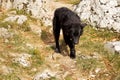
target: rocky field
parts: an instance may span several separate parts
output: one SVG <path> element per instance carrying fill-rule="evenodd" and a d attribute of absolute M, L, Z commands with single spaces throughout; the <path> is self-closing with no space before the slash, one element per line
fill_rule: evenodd
<path fill-rule="evenodd" d="M 69 54 L 69 49 L 65 44 L 62 35 L 60 37 L 60 41 L 62 53 L 60 54 L 54 52 L 54 47 L 55 45 L 53 36 L 52 31 L 52 24 L 51 26 L 52 21 L 53 13 L 56 8 L 63 6 L 65 6 L 71 9 L 73 9 L 73 4 L 75 4 L 79 3 L 78 0 L 69 0 L 71 1 L 63 0 L 52 0 L 48 3 L 52 5 L 47 6 L 48 2 L 44 2 L 45 5 L 40 6 L 40 11 L 38 7 L 30 7 L 30 5 L 27 9 L 32 10 L 31 14 L 27 13 L 26 8 L 21 10 L 17 9 L 10 9 L 6 10 L 6 9 L 11 7 L 3 8 L 5 7 L 0 7 L 0 80 L 120 80 L 120 41 L 119 43 L 120 38 L 120 34 L 118 33 L 104 29 L 100 29 L 94 28 L 93 27 L 89 25 L 85 27 L 84 32 L 84 33 L 81 37 L 78 45 L 76 45 L 77 57 L 76 59 L 70 59 Z M 35 13 L 33 9 L 38 8 Z M 37 2 L 33 4 L 38 6 Z M 33 0 L 34 1 L 43 1 L 41 0 Z M 9 1 L 15 1 L 13 0 L 8 0 L 7 4 Z M 50 14 L 48 15 L 42 16 L 45 14 Z M 3 6 L 2 0 L 0 0 Z M 21 6 L 17 7 L 21 9 Z M 32 5 L 32 0 L 31 0 L 30 0 L 31 2 Z M 39 13 L 36 12 L 41 12 L 41 14 Z M 14 2 L 12 3 L 15 4 Z"/>

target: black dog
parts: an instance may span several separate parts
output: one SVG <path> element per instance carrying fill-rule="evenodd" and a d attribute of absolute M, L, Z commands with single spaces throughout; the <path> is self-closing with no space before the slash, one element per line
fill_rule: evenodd
<path fill-rule="evenodd" d="M 83 32 L 83 29 L 86 24 L 82 24 L 78 15 L 69 9 L 65 7 L 61 7 L 63 8 L 59 8 L 55 10 L 53 21 L 53 32 L 56 44 L 56 48 L 55 51 L 59 53 L 61 52 L 60 49 L 59 45 L 59 41 L 60 29 L 62 29 L 64 38 L 66 45 L 68 45 L 70 48 L 70 56 L 71 58 L 75 58 L 76 57 L 75 50 L 75 44 L 79 43 L 79 39 Z"/>

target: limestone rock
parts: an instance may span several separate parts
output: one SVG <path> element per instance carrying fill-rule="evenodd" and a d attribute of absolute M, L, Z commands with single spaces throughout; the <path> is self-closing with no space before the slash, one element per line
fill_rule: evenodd
<path fill-rule="evenodd" d="M 105 49 L 112 53 L 115 53 L 116 52 L 120 54 L 120 41 L 116 41 L 114 42 L 108 42 L 104 45 Z"/>
<path fill-rule="evenodd" d="M 56 73 L 51 71 L 52 70 L 46 70 L 48 69 L 44 70 L 42 73 L 38 73 L 35 75 L 33 80 L 44 80 L 52 78 L 50 77 L 55 77 Z"/>
<path fill-rule="evenodd" d="M 120 10 L 119 4 L 120 0 L 82 0 L 79 4 L 75 6 L 74 11 L 79 15 L 82 20 L 86 20 L 88 22 L 93 26 L 99 28 L 104 28 L 111 29 L 117 32 L 120 32 L 120 14 L 119 10 Z"/>
<path fill-rule="evenodd" d="M 23 66 L 23 67 L 27 67 L 31 66 L 31 64 L 29 60 L 31 57 L 32 56 L 26 53 L 20 53 L 22 54 L 15 55 L 13 59 L 13 62 L 16 63 L 17 63 Z"/>
<path fill-rule="evenodd" d="M 11 15 L 13 16 L 9 16 L 9 17 L 4 19 L 4 22 L 13 22 L 17 21 L 17 23 L 21 25 L 26 21 L 27 21 L 27 17 L 24 15 Z"/>
<path fill-rule="evenodd" d="M 0 6 L 5 9 L 8 10 L 14 8 L 12 9 L 22 10 L 29 14 L 33 17 L 39 19 L 43 20 L 42 21 L 46 26 L 51 25 L 53 24 L 51 22 L 52 18 L 51 13 L 52 11 L 50 6 L 52 5 L 49 5 L 50 1 L 48 0 L 9 0 L 3 1 L 5 0 L 0 0 Z M 15 17 L 9 17 L 12 18 L 16 20 L 16 18 L 20 18 L 22 17 L 23 19 L 23 16 L 20 17 L 16 16 L 18 17 L 13 16 Z M 19 19 L 18 22 L 20 25 L 23 21 L 21 19 Z"/>
<path fill-rule="evenodd" d="M 67 7 L 71 5 L 66 4 L 68 5 L 61 3 L 62 4 L 55 2 L 54 2 L 50 0 L 0 0 L 0 7 L 1 7 L 6 10 L 14 9 L 21 10 L 26 13 L 31 15 L 31 17 L 39 19 L 41 19 L 41 20 L 45 26 L 51 26 L 52 24 L 53 13 L 55 9 L 62 6 L 66 6 Z M 57 6 L 54 5 L 55 3 L 56 5 Z"/>
<path fill-rule="evenodd" d="M 6 39 L 13 37 L 13 33 L 11 32 L 9 32 L 9 30 L 5 28 L 1 27 L 3 28 L 0 28 L 0 37 Z"/>

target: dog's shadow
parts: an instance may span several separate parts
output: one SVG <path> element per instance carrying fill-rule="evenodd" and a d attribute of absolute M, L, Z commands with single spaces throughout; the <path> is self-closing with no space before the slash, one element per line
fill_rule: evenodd
<path fill-rule="evenodd" d="M 50 30 L 42 30 L 41 37 L 41 38 L 44 43 L 44 44 L 49 45 L 51 46 L 49 47 L 55 51 L 55 43 L 53 34 L 50 32 L 48 31 Z M 59 40 L 60 46 L 61 53 L 60 54 L 64 56 L 69 56 L 69 51 L 66 44 L 65 44 L 64 40 L 60 40 L 62 41 Z M 58 52 L 58 54 L 59 54 L 59 53 Z"/>
<path fill-rule="evenodd" d="M 52 33 L 51 33 L 47 30 L 42 30 L 41 37 L 41 38 L 44 43 L 44 44 L 48 45 L 52 45 L 54 42 L 54 38 Z"/>
<path fill-rule="evenodd" d="M 60 45 L 61 55 L 65 56 L 69 56 L 69 51 L 67 46 L 64 41 L 65 40 L 62 40 Z"/>

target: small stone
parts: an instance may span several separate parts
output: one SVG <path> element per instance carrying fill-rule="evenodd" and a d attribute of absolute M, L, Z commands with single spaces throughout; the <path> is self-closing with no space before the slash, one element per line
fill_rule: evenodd
<path fill-rule="evenodd" d="M 56 73 L 51 71 L 52 70 L 46 70 L 48 69 L 44 70 L 41 74 L 40 72 L 35 75 L 33 80 L 45 80 L 51 78 L 51 77 L 55 77 Z"/>
<path fill-rule="evenodd" d="M 120 41 L 114 41 L 112 42 L 107 42 L 104 46 L 105 49 L 112 53 L 118 52 L 119 54 L 120 52 Z"/>
<path fill-rule="evenodd" d="M 33 68 L 30 70 L 36 72 L 38 70 L 35 68 Z"/>
<path fill-rule="evenodd" d="M 9 30 L 3 27 L 1 28 L 0 29 L 0 37 L 6 39 L 13 37 L 13 33 L 11 32 L 9 32 Z"/>
<path fill-rule="evenodd" d="M 31 62 L 29 60 L 31 57 L 32 56 L 26 53 L 22 53 L 20 54 L 19 54 L 13 58 L 13 62 L 16 63 L 18 63 L 24 67 L 30 67 L 31 66 Z"/>
<path fill-rule="evenodd" d="M 9 43 L 9 40 L 7 39 L 5 39 L 5 43 Z"/>
<path fill-rule="evenodd" d="M 112 42 L 107 42 L 104 46 L 105 49 L 109 51 L 107 52 L 115 53 L 114 46 L 110 43 Z"/>
<path fill-rule="evenodd" d="M 96 75 L 91 74 L 91 75 L 89 76 L 94 78 Z"/>
<path fill-rule="evenodd" d="M 18 18 L 17 23 L 21 25 L 25 22 L 27 21 L 27 17 L 23 15 L 22 15 L 18 16 L 17 20 Z"/>
<path fill-rule="evenodd" d="M 116 51 L 120 51 L 120 46 L 116 46 L 114 47 Z"/>
<path fill-rule="evenodd" d="M 26 45 L 28 48 L 33 49 L 34 48 L 32 44 L 26 43 Z"/>
<path fill-rule="evenodd" d="M 102 68 L 99 68 L 95 69 L 95 72 L 98 73 L 101 69 Z"/>

